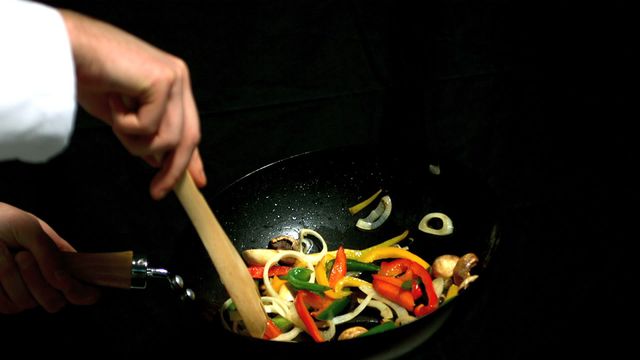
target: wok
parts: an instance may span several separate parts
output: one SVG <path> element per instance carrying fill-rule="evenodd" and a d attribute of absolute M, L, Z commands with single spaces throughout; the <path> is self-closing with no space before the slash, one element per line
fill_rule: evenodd
<path fill-rule="evenodd" d="M 342 244 L 349 248 L 362 249 L 386 240 L 407 230 L 413 240 L 409 249 L 431 263 L 438 256 L 446 253 L 460 255 L 473 251 L 481 260 L 471 273 L 480 275 L 479 279 L 446 306 L 412 323 L 382 334 L 346 341 L 326 343 L 285 343 L 261 340 L 234 334 L 224 329 L 220 320 L 219 308 L 228 297 L 197 234 L 189 229 L 183 236 L 184 245 L 176 254 L 174 267 L 196 294 L 191 316 L 199 320 L 187 336 L 191 345 L 201 344 L 207 349 L 212 340 L 241 355 L 276 356 L 310 356 L 318 351 L 360 358 L 392 358 L 402 355 L 425 341 L 439 328 L 454 309 L 459 298 L 471 295 L 475 287 L 482 286 L 482 276 L 499 241 L 496 202 L 489 187 L 456 163 L 443 161 L 439 166 L 439 174 L 417 155 L 409 155 L 375 146 L 353 146 L 305 153 L 281 160 L 259 169 L 241 178 L 208 200 L 223 227 L 238 250 L 265 248 L 271 238 L 284 234 L 296 234 L 300 228 L 311 228 L 323 236 L 332 251 Z M 356 220 L 367 215 L 377 201 L 356 215 L 351 215 L 346 209 L 370 196 L 380 188 L 392 198 L 393 209 L 388 220 L 377 230 L 365 232 L 356 228 Z M 446 213 L 453 220 L 454 232 L 446 236 L 429 235 L 418 230 L 418 223 L 425 214 L 436 211 Z"/>

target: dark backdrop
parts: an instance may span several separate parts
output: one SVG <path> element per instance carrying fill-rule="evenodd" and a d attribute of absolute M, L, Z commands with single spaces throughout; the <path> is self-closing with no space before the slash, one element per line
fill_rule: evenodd
<path fill-rule="evenodd" d="M 433 1 L 419 7 L 412 2 L 376 1 L 58 1 L 49 3 L 83 12 L 114 24 L 187 61 L 202 122 L 202 153 L 210 183 L 203 191 L 208 198 L 240 176 L 276 160 L 306 151 L 353 144 L 377 144 L 405 149 L 420 161 L 454 160 L 474 171 L 496 191 L 505 225 L 500 248 L 482 294 L 456 312 L 439 333 L 409 357 L 443 359 L 480 358 L 523 358 L 535 355 L 588 353 L 596 349 L 619 350 L 618 320 L 625 318 L 626 283 L 634 281 L 623 265 L 633 266 L 632 260 L 620 260 L 629 224 L 618 205 L 633 197 L 632 182 L 626 170 L 634 155 L 630 125 L 631 15 L 627 8 L 614 1 L 598 7 L 557 2 L 552 5 L 515 5 L 507 1 Z M 40 215 L 82 251 L 134 250 L 146 254 L 155 264 L 171 266 L 171 256 L 189 222 L 173 196 L 156 203 L 149 198 L 147 189 L 153 170 L 126 154 L 108 128 L 79 110 L 74 136 L 68 150 L 47 164 L 34 165 L 11 162 L 0 164 L 0 199 Z M 89 308 L 71 307 L 53 317 L 36 311 L 14 317 L 0 318 L 0 331 L 14 337 L 53 338 L 60 346 L 117 341 L 122 355 L 154 350 L 172 340 L 184 325 L 172 309 L 162 286 L 145 292 L 106 291 L 100 304 Z"/>

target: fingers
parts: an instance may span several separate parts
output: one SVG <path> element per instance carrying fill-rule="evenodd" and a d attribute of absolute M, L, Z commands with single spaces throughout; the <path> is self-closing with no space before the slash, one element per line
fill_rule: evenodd
<path fill-rule="evenodd" d="M 22 251 L 16 254 L 15 258 L 20 267 L 22 277 L 32 294 L 40 304 L 48 310 L 55 311 L 59 303 L 51 295 L 52 290 L 58 293 L 69 302 L 76 305 L 86 305 L 95 303 L 99 296 L 99 290 L 95 287 L 83 284 L 72 277 L 63 269 L 59 255 L 59 251 L 75 251 L 71 245 L 63 239 L 45 222 L 34 216 L 30 216 L 38 222 L 33 232 L 27 237 L 31 240 L 21 240 L 21 244 L 28 251 Z"/>
<path fill-rule="evenodd" d="M 179 144 L 182 136 L 182 109 L 180 105 L 180 99 L 179 95 L 168 95 L 166 101 L 159 101 L 143 106 L 139 109 L 132 109 L 126 106 L 120 96 L 110 96 L 109 100 L 113 115 L 113 131 L 125 147 L 131 154 L 142 157 L 152 165 L 156 165 L 153 160 L 161 158 L 164 153 L 173 149 Z M 161 111 L 156 110 L 161 107 Z"/>
<path fill-rule="evenodd" d="M 189 164 L 188 170 L 192 176 L 197 186 L 201 188 L 205 186 L 207 182 L 207 180 L 199 150 L 196 148 L 194 152 L 191 160 Z"/>
<path fill-rule="evenodd" d="M 21 276 L 29 291 L 37 303 L 41 306 L 48 312 L 53 313 L 62 309 L 66 303 L 65 297 L 57 290 L 50 285 L 43 277 L 32 254 L 26 251 L 22 251 L 15 255 L 15 260 L 19 267 Z"/>
<path fill-rule="evenodd" d="M 191 154 L 189 162 L 188 169 L 197 186 L 202 187 L 206 186 L 207 181 L 201 157 L 197 147 L 200 141 L 200 136 L 201 132 L 200 127 L 200 121 L 196 104 L 191 89 L 190 80 L 188 76 L 183 85 L 185 95 L 184 99 L 185 103 L 185 115 L 194 137 L 194 148 Z"/>
<path fill-rule="evenodd" d="M 185 170 L 192 167 L 196 169 L 199 183 L 203 182 L 204 173 L 201 159 L 197 150 L 197 146 L 200 140 L 199 119 L 193 102 L 185 101 L 183 114 L 185 114 L 183 134 L 180 142 L 173 152 L 168 153 L 163 160 L 161 169 L 152 180 L 150 188 L 151 196 L 155 199 L 161 199 L 173 188 L 180 177 L 184 174 Z M 191 165 L 192 161 L 196 165 Z"/>
<path fill-rule="evenodd" d="M 152 181 L 150 188 L 151 196 L 157 199 L 164 197 L 188 168 L 197 185 L 201 187 L 206 183 L 202 162 L 196 150 L 200 140 L 199 116 L 192 92 L 189 70 L 185 62 L 114 26 L 71 11 L 60 10 L 67 28 L 75 62 L 78 96 L 81 106 L 91 114 L 111 125 L 115 134 L 129 152 L 144 159 L 151 165 L 160 169 Z"/>
<path fill-rule="evenodd" d="M 39 306 L 50 312 L 59 311 L 67 302 L 80 305 L 92 304 L 96 302 L 99 296 L 98 289 L 84 284 L 72 278 L 62 267 L 58 249 L 73 251 L 73 247 L 63 239 L 47 224 L 29 213 L 0 202 L 0 313 L 12 314 Z M 9 247 L 23 250 L 14 255 L 9 251 Z"/>
<path fill-rule="evenodd" d="M 6 231 L 0 233 L 5 243 L 14 248 L 19 248 L 24 249 L 32 253 L 46 279 L 53 287 L 60 288 L 67 286 L 64 279 L 59 278 L 53 275 L 62 268 L 58 255 L 58 249 L 55 241 L 45 231 L 41 225 L 43 222 L 39 219 L 31 214 L 10 206 L 6 205 L 1 213 L 3 221 L 7 221 L 10 227 L 3 229 Z M 58 240 L 63 247 L 70 246 L 63 240 L 47 225 L 46 228 L 50 230 Z M 13 261 L 9 252 L 10 261 Z"/>
<path fill-rule="evenodd" d="M 35 307 L 37 304 L 25 285 L 23 281 L 17 266 L 9 250 L 4 244 L 0 243 L 0 312 L 5 313 L 14 313 Z"/>
<path fill-rule="evenodd" d="M 187 168 L 200 188 L 206 184 L 204 169 L 197 147 L 200 141 L 200 120 L 191 89 L 188 68 L 180 59 L 171 58 L 173 77 L 167 76 L 156 82 L 156 88 L 150 90 L 150 95 L 141 96 L 137 101 L 137 108 L 118 96 L 110 96 L 114 133 L 131 153 L 141 157 L 152 166 L 161 168 L 154 177 L 150 186 L 151 196 L 155 199 L 161 199 L 173 188 Z"/>
<path fill-rule="evenodd" d="M 0 277 L 0 313 L 10 314 L 41 306 L 48 312 L 53 313 L 60 311 L 68 302 L 77 305 L 88 305 L 93 304 L 99 299 L 99 292 L 97 288 L 85 285 L 73 279 L 65 281 L 65 289 L 56 289 L 47 282 L 41 272 L 33 255 L 25 250 L 15 254 L 15 262 L 10 256 L 6 258 L 6 252 L 2 257 L 2 267 Z"/>

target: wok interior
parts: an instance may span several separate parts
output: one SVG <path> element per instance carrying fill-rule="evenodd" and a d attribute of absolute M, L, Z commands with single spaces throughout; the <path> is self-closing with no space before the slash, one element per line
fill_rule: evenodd
<path fill-rule="evenodd" d="M 473 176 L 454 164 L 442 163 L 439 167 L 440 174 L 436 175 L 425 161 L 418 161 L 400 153 L 383 152 L 371 147 L 351 147 L 302 154 L 266 166 L 240 179 L 208 201 L 223 227 L 238 249 L 265 248 L 271 238 L 284 234 L 295 235 L 302 228 L 311 228 L 323 236 L 330 250 L 334 250 L 342 243 L 348 248 L 363 249 L 409 230 L 409 237 L 414 239 L 409 249 L 430 263 L 438 256 L 446 253 L 460 256 L 469 252 L 475 252 L 481 260 L 473 272 L 481 276 L 482 269 L 488 265 L 491 252 L 498 243 L 495 202 L 487 186 L 476 181 Z M 228 296 L 195 232 L 185 236 L 185 259 L 178 264 L 187 284 L 193 288 L 206 318 L 214 326 L 221 326 L 218 311 Z M 347 209 L 373 194 L 378 189 L 391 196 L 393 207 L 389 219 L 377 230 L 365 232 L 354 227 L 358 218 L 366 216 L 377 204 L 377 200 L 359 213 L 352 216 Z M 429 235 L 418 230 L 418 223 L 427 212 L 444 212 L 453 220 L 454 233 L 446 236 Z M 440 317 L 435 315 L 444 309 L 406 326 L 426 326 Z"/>

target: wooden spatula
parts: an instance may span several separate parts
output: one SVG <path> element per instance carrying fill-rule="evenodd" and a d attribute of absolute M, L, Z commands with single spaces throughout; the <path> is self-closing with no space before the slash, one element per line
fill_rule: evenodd
<path fill-rule="evenodd" d="M 262 338 L 264 334 L 268 320 L 261 301 L 258 289 L 248 271 L 243 259 L 226 234 L 201 193 L 193 181 L 189 173 L 185 172 L 174 188 L 174 191 L 188 215 L 204 245 L 222 282 L 237 308 L 251 336 L 258 338 Z"/>

